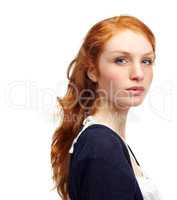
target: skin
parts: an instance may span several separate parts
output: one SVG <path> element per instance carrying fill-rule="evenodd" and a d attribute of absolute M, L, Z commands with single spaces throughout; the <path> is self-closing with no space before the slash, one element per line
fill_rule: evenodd
<path fill-rule="evenodd" d="M 95 69 L 88 71 L 88 75 L 93 81 L 98 82 L 99 87 L 98 91 L 101 98 L 101 103 L 96 113 L 93 115 L 96 120 L 107 124 L 118 134 L 126 141 L 125 126 L 126 128 L 126 121 L 129 109 L 133 106 L 139 106 L 143 101 L 151 84 L 153 77 L 153 66 L 155 58 L 155 54 L 153 51 L 151 44 L 148 40 L 143 34 L 132 31 L 127 29 L 121 32 L 117 33 L 108 40 L 105 45 L 102 53 L 99 58 L 98 67 L 100 74 L 100 76 L 97 75 Z M 143 94 L 138 96 L 131 95 L 126 89 L 133 86 L 142 86 L 146 89 Z M 118 51 L 128 52 L 130 54 L 126 54 Z M 151 53 L 146 55 L 144 54 L 151 52 Z"/>

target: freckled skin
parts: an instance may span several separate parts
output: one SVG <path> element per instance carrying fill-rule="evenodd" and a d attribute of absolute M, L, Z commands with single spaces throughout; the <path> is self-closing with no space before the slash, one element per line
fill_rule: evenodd
<path fill-rule="evenodd" d="M 142 63 L 142 55 L 148 52 L 153 51 L 151 44 L 146 38 L 146 37 L 139 33 L 134 32 L 130 30 L 126 30 L 118 33 L 108 40 L 106 44 L 105 43 L 105 48 L 100 57 L 98 65 L 100 73 L 100 76 L 98 77 L 99 89 L 103 89 L 109 101 L 113 102 L 117 105 L 124 107 L 136 106 L 140 104 L 143 100 L 149 88 L 152 81 L 153 75 L 153 66 Z M 129 61 L 124 65 L 120 65 L 114 62 L 114 58 L 118 56 L 123 56 L 118 53 L 111 54 L 110 52 L 115 50 L 121 50 L 126 51 L 131 53 L 131 62 Z M 145 92 L 140 96 L 130 96 L 130 93 L 126 89 L 136 85 L 145 87 Z"/>

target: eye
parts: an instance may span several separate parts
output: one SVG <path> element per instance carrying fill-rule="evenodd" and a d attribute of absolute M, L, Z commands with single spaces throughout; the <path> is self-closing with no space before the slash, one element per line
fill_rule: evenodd
<path fill-rule="evenodd" d="M 154 62 L 153 61 L 152 59 L 147 59 L 143 60 L 143 63 L 146 64 L 150 65 Z"/>
<path fill-rule="evenodd" d="M 117 64 L 126 64 L 127 60 L 124 58 L 119 57 L 117 58 L 116 58 L 114 62 Z"/>

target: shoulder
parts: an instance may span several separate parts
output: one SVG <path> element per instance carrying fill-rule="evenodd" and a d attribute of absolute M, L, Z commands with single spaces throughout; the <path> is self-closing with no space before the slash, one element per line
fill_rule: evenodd
<path fill-rule="evenodd" d="M 115 134 L 118 134 L 112 131 L 109 127 L 99 124 L 93 124 L 95 125 L 91 125 L 85 129 L 79 137 L 77 142 L 75 145 L 75 154 L 77 158 L 77 159 L 81 160 L 89 158 L 103 158 L 107 160 L 112 159 L 115 157 L 122 157 L 123 155 L 122 144 L 118 135 Z"/>

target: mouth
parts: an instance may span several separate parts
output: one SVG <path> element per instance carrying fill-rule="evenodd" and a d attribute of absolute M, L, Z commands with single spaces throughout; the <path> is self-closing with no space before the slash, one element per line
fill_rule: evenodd
<path fill-rule="evenodd" d="M 131 94 L 135 96 L 138 96 L 143 94 L 145 89 L 146 88 L 138 86 L 134 86 L 132 87 L 131 87 L 127 89 L 126 90 Z"/>

